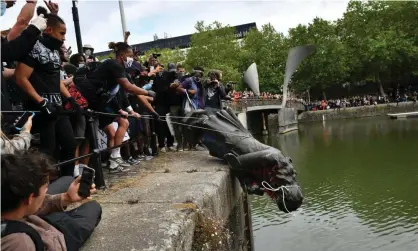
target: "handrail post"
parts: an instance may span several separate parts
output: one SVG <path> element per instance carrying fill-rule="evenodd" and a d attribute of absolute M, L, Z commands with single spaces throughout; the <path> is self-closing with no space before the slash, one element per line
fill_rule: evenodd
<path fill-rule="evenodd" d="M 94 119 L 91 113 L 87 116 L 87 122 L 88 126 L 87 130 L 90 130 L 90 136 L 89 140 L 90 142 L 90 146 L 96 154 L 94 154 L 90 160 L 90 165 L 95 171 L 95 184 L 98 190 L 99 189 L 105 189 L 106 187 L 105 181 L 104 179 L 103 170 L 101 166 L 101 156 L 98 147 L 97 136 L 97 132 L 95 126 Z"/>

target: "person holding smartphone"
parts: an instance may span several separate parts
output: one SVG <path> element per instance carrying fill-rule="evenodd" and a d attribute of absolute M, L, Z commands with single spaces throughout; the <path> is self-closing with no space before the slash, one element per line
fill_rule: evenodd
<path fill-rule="evenodd" d="M 29 149 L 32 137 L 31 132 L 32 124 L 32 120 L 33 116 L 30 116 L 27 120 L 23 127 L 21 128 L 20 133 L 15 135 L 12 139 L 10 139 L 1 131 L 0 130 L 1 135 L 0 144 L 1 154 L 13 154 L 17 151 L 21 150 L 25 150 Z"/>
<path fill-rule="evenodd" d="M 20 250 L 35 250 L 74 251 L 79 250 L 89 238 L 100 221 L 102 212 L 100 204 L 95 201 L 88 201 L 96 189 L 92 181 L 93 175 L 80 176 L 72 182 L 65 192 L 52 195 L 49 192 L 49 177 L 55 170 L 48 158 L 42 154 L 24 151 L 15 153 L 2 155 L 1 162 L 2 171 L 1 180 L 1 208 L 2 228 L 1 249 L 5 251 Z M 81 205 L 71 210 L 65 210 L 70 204 L 86 201 Z"/>

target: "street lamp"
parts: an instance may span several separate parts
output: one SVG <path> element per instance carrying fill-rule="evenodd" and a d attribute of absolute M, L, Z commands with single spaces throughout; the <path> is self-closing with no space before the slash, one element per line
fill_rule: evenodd
<path fill-rule="evenodd" d="M 77 44 L 78 53 L 81 54 L 83 53 L 82 41 L 81 37 L 81 33 L 80 29 L 79 20 L 78 10 L 76 4 L 77 0 L 73 0 L 72 3 L 72 11 L 74 24 L 76 36 L 76 40 Z"/>
<path fill-rule="evenodd" d="M 125 15 L 124 10 L 123 1 L 121 0 L 119 0 L 119 4 L 121 19 L 123 34 L 123 38 L 125 37 L 126 27 Z"/>

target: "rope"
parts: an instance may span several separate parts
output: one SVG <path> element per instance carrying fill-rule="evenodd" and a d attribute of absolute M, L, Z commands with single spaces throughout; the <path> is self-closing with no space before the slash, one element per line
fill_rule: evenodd
<path fill-rule="evenodd" d="M 290 213 L 291 212 L 287 209 L 285 201 L 285 193 L 284 189 L 287 189 L 285 190 L 289 191 L 289 188 L 296 187 L 299 189 L 300 189 L 300 186 L 296 185 L 287 186 L 283 185 L 278 187 L 279 188 L 273 188 L 268 182 L 264 181 L 262 181 L 262 185 L 265 189 L 273 192 L 282 191 L 282 200 L 284 207 L 286 211 L 286 213 Z M 291 215 L 295 216 L 294 214 Z"/>

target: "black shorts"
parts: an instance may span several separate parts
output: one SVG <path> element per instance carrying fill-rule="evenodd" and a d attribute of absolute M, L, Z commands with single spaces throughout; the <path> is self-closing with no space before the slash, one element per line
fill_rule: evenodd
<path fill-rule="evenodd" d="M 130 138 L 134 138 L 134 139 L 139 137 L 139 136 L 143 130 L 142 119 L 138 119 L 130 117 L 128 118 L 129 122 L 129 134 Z"/>
<path fill-rule="evenodd" d="M 85 139 L 86 135 L 86 117 L 83 115 L 73 115 L 75 116 L 71 116 L 70 119 L 72 126 L 74 134 L 74 136 L 76 140 L 80 140 Z"/>
<path fill-rule="evenodd" d="M 99 125 L 99 129 L 103 130 L 105 127 L 113 123 L 116 119 L 116 117 L 112 116 L 99 115 L 98 117 Z M 111 108 L 107 106 L 102 109 L 99 110 L 107 113 L 117 114 L 118 113 Z"/>

